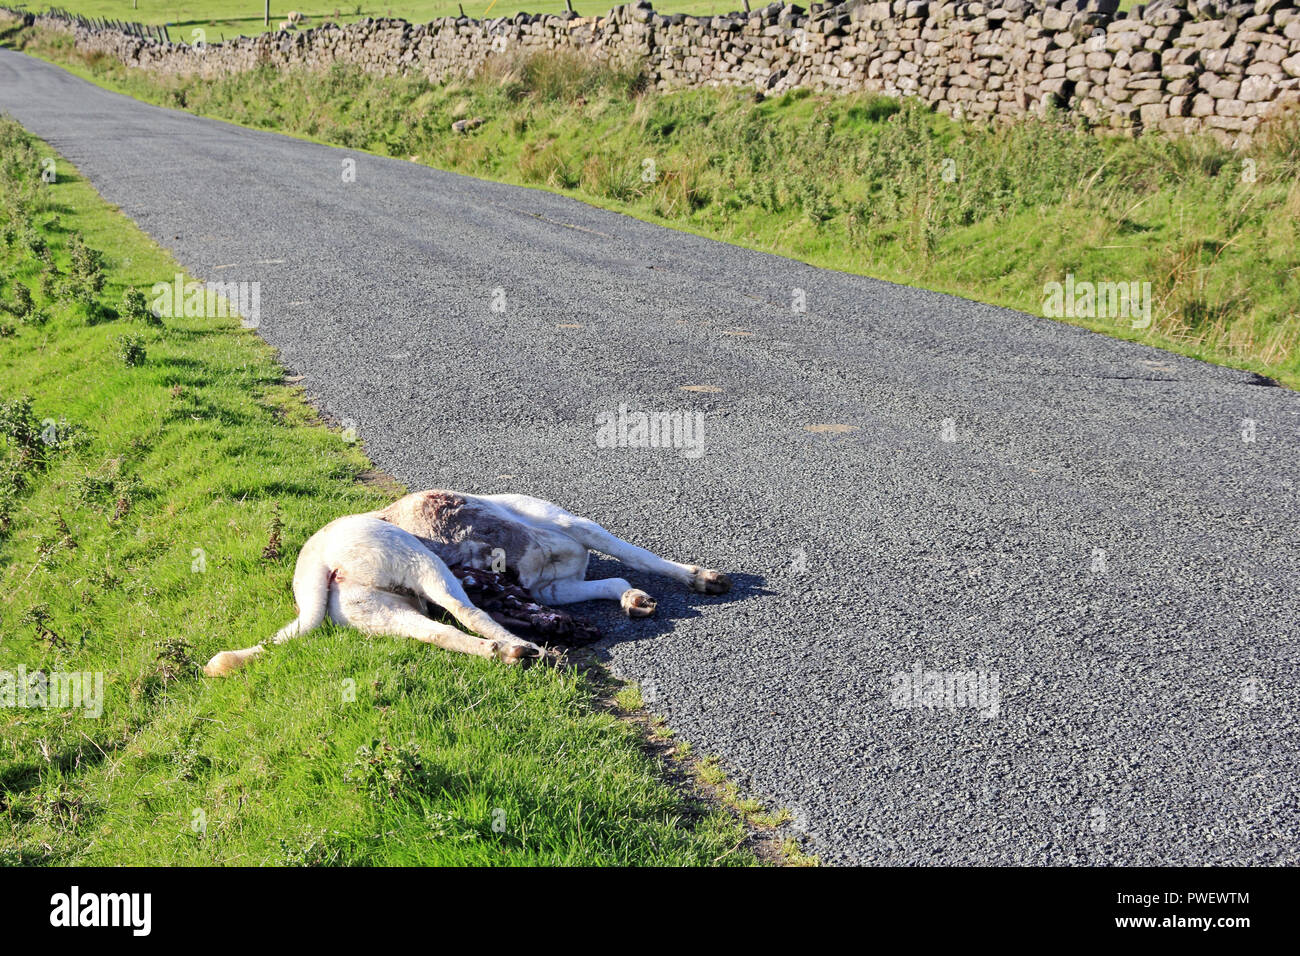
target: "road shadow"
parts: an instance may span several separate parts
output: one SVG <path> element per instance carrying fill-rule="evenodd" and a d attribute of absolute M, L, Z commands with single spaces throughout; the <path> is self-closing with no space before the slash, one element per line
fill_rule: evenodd
<path fill-rule="evenodd" d="M 660 638 L 673 632 L 680 621 L 701 617 L 703 607 L 735 603 L 751 597 L 774 594 L 764 587 L 766 580 L 762 575 L 728 572 L 733 587 L 727 594 L 712 596 L 696 593 L 675 582 L 657 576 L 636 572 L 615 560 L 593 555 L 587 573 L 588 581 L 621 576 L 634 587 L 646 591 L 658 601 L 655 614 L 649 618 L 629 619 L 615 601 L 587 601 L 565 606 L 565 610 L 593 626 L 601 634 L 600 639 L 585 648 L 603 661 L 611 648 L 619 644 Z"/>

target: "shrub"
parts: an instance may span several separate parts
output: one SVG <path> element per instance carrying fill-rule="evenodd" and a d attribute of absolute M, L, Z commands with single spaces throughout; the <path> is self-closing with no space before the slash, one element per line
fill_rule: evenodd
<path fill-rule="evenodd" d="M 144 343 L 140 337 L 131 335 L 118 336 L 117 342 L 119 359 L 129 368 L 143 365 L 146 359 L 146 351 Z"/>
<path fill-rule="evenodd" d="M 122 317 L 129 320 L 142 322 L 148 325 L 161 325 L 162 321 L 149 307 L 145 294 L 136 288 L 132 287 L 124 291 L 120 313 Z"/>
<path fill-rule="evenodd" d="M 97 312 L 97 299 L 103 288 L 105 281 L 102 253 L 88 246 L 79 233 L 73 233 L 68 242 L 68 249 L 71 259 L 68 276 L 65 282 L 64 290 L 69 299 L 81 307 L 88 318 L 94 318 Z"/>
<path fill-rule="evenodd" d="M 34 311 L 34 302 L 29 288 L 21 282 L 15 280 L 13 292 L 13 303 L 7 306 L 8 310 L 19 319 L 24 319 Z"/>

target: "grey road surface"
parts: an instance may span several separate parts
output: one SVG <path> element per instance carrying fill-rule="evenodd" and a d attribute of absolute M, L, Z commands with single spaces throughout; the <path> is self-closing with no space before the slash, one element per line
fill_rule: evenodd
<path fill-rule="evenodd" d="M 526 492 L 557 501 L 657 553 L 730 571 L 739 586 L 724 598 L 695 596 L 639 574 L 625 575 L 660 598 L 658 618 L 631 623 L 603 605 L 577 608 L 608 630 L 607 657 L 698 752 L 717 754 L 747 792 L 792 812 L 795 824 L 826 862 L 876 864 L 1300 863 L 1298 731 L 1300 400 L 1265 380 L 999 308 L 816 268 L 667 230 L 557 197 L 167 111 L 104 91 L 45 63 L 0 51 L 0 107 L 47 141 L 199 278 L 261 283 L 261 331 L 327 414 L 356 426 L 375 462 L 415 487 Z M 634 447 L 638 434 L 618 431 L 619 411 L 690 415 L 675 447 Z M 602 560 L 594 574 L 623 573 Z"/>

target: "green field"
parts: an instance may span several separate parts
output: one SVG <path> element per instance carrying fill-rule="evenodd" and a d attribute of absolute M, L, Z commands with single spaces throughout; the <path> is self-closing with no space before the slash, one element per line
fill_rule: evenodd
<path fill-rule="evenodd" d="M 1029 122 L 1002 129 L 954 122 L 913 104 L 867 94 L 836 96 L 799 91 L 759 101 L 750 91 L 709 89 L 660 94 L 645 89 L 636 71 L 611 72 L 570 53 L 495 59 L 476 79 L 441 85 L 414 78 L 379 79 L 342 66 L 323 74 L 267 68 L 217 82 L 155 77 L 104 58 L 79 55 L 66 35 L 22 29 L 3 40 L 109 87 L 162 105 L 511 183 L 554 190 L 654 222 L 809 262 L 1042 314 L 1048 282 L 1150 282 L 1151 323 L 1135 329 L 1131 316 L 1066 319 L 1088 328 L 1270 376 L 1293 387 L 1300 385 L 1300 121 L 1279 121 L 1249 151 L 1235 152 L 1206 137 L 1124 139 L 1086 135 L 1059 122 Z M 467 136 L 450 129 L 456 119 L 478 117 L 486 122 Z"/>
<path fill-rule="evenodd" d="M 207 681 L 196 668 L 215 651 L 257 643 L 295 615 L 289 587 L 295 555 L 306 537 L 332 517 L 375 507 L 401 490 L 373 472 L 360 450 L 320 423 L 262 341 L 229 316 L 151 319 L 128 302 L 125 292 L 172 280 L 180 268 L 46 146 L 0 117 L 0 705 L 0 864 L 743 864 L 756 862 L 737 815 L 670 787 L 660 758 L 650 754 L 644 729 L 617 716 L 605 687 L 570 670 L 512 668 L 400 639 L 372 639 L 332 626 L 278 648 L 237 677 Z M 19 670 L 102 673 L 102 710 L 17 707 L 13 679 Z M 40 180 L 50 158 L 58 181 Z M 744 814 L 758 810 L 723 793 Z"/>

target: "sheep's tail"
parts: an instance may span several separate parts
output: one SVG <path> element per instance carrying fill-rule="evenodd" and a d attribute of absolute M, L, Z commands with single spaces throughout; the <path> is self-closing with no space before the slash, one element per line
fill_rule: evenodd
<path fill-rule="evenodd" d="M 330 583 L 335 572 L 324 562 L 316 561 L 307 566 L 301 566 L 296 569 L 294 579 L 294 595 L 299 611 L 297 618 L 279 630 L 271 639 L 271 643 L 278 644 L 307 633 L 320 625 L 326 616 Z"/>

